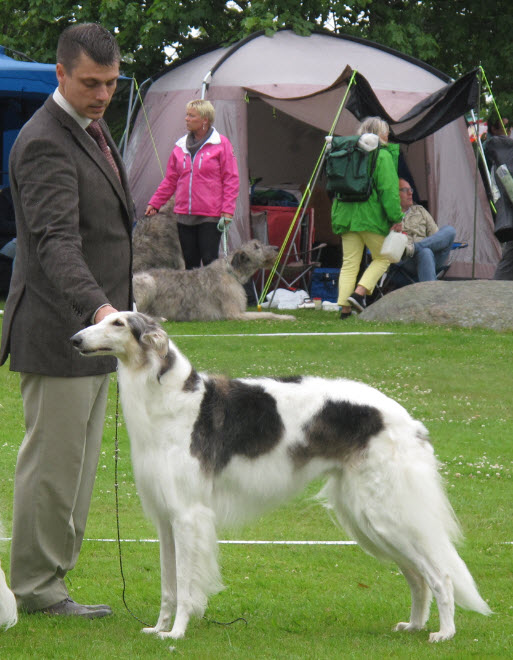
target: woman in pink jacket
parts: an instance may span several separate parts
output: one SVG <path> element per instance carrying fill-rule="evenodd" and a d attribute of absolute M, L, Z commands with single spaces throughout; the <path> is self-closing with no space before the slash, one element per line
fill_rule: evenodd
<path fill-rule="evenodd" d="M 162 205 L 175 195 L 175 210 L 180 241 L 187 269 L 195 268 L 210 263 L 218 257 L 220 237 L 218 225 L 221 219 L 220 227 L 227 226 L 233 217 L 239 188 L 239 177 L 236 159 L 230 141 L 213 127 L 215 111 L 211 103 L 205 100 L 193 100 L 187 104 L 185 121 L 188 133 L 177 141 L 169 159 L 165 177 L 150 200 L 145 215 L 152 215 L 158 212 Z"/>

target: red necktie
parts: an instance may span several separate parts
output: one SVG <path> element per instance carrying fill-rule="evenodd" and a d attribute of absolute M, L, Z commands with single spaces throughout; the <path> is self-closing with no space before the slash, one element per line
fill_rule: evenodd
<path fill-rule="evenodd" d="M 119 170 L 108 145 L 104 134 L 97 120 L 93 120 L 85 130 L 94 138 L 101 150 L 116 173 L 119 179 L 121 180 Z"/>

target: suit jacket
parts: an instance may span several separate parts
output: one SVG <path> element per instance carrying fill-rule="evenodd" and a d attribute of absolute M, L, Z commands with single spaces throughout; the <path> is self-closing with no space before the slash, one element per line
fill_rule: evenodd
<path fill-rule="evenodd" d="M 130 197 L 125 169 L 103 119 L 102 126 L 120 171 L 121 183 L 96 143 L 50 96 L 22 129 L 12 149 L 10 157 L 10 179 L 17 223 L 17 251 L 8 299 L 5 307 L 0 355 L 0 365 L 5 362 L 10 352 L 10 370 L 54 376 L 86 376 L 106 373 L 115 370 L 115 360 L 110 357 L 83 358 L 70 344 L 70 336 L 91 323 L 94 312 L 102 305 L 108 303 L 121 311 L 132 308 L 131 267 L 131 230 L 133 222 L 133 203 Z"/>

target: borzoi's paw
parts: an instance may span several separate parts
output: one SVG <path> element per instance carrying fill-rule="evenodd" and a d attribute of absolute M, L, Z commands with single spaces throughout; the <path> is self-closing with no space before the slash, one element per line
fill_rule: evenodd
<path fill-rule="evenodd" d="M 142 632 L 146 634 L 155 634 L 158 638 L 163 640 L 168 638 L 177 639 L 183 638 L 186 630 L 181 630 L 175 631 L 174 628 L 170 631 L 166 631 L 162 630 L 156 626 L 154 627 L 147 627 L 142 629 Z"/>
<path fill-rule="evenodd" d="M 444 641 L 451 639 L 454 635 L 455 633 L 455 629 L 446 632 L 438 631 L 440 632 L 431 633 L 429 636 L 429 642 L 433 643 L 437 642 Z"/>
<path fill-rule="evenodd" d="M 160 631 L 157 635 L 162 640 L 171 638 L 172 639 L 179 639 L 183 638 L 185 634 L 185 630 L 179 631 L 175 631 L 174 628 L 169 632 Z"/>
<path fill-rule="evenodd" d="M 396 625 L 393 629 L 393 631 L 403 631 L 414 632 L 422 629 L 423 626 L 420 626 L 411 622 L 400 622 L 396 624 Z"/>

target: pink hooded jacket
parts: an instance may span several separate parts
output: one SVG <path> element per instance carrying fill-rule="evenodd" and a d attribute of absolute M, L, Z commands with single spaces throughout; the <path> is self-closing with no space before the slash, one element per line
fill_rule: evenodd
<path fill-rule="evenodd" d="M 175 193 L 174 212 L 178 214 L 219 217 L 224 213 L 233 215 L 239 188 L 239 177 L 236 159 L 230 141 L 214 128 L 212 134 L 197 152 L 191 166 L 191 156 L 186 146 L 187 134 L 178 140 L 169 158 L 165 177 L 148 203 L 158 210 Z"/>

